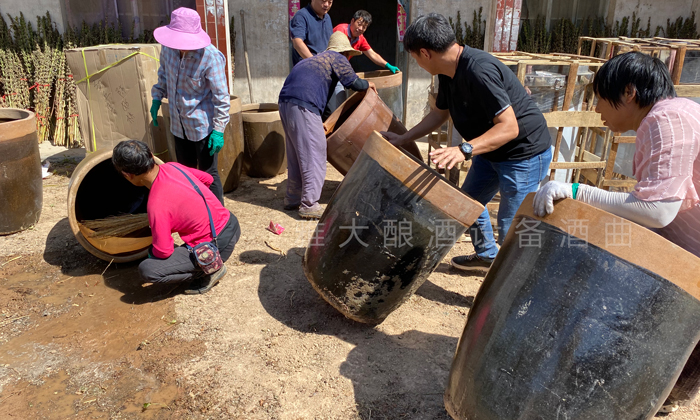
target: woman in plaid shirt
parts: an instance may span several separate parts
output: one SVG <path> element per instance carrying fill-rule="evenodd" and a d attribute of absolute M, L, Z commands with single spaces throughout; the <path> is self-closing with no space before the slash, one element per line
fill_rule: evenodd
<path fill-rule="evenodd" d="M 223 132 L 229 120 L 230 99 L 225 71 L 225 56 L 214 47 L 208 34 L 202 30 L 199 16 L 196 11 L 186 8 L 179 8 L 172 12 L 171 23 L 154 31 L 154 37 L 163 46 L 160 57 L 160 66 L 158 72 L 158 82 L 152 88 L 152 106 L 150 110 L 155 127 L 157 124 L 157 113 L 163 98 L 169 98 L 170 129 L 175 139 L 175 152 L 179 163 L 209 173 L 214 179 L 210 189 L 223 205 L 223 190 L 217 167 L 218 153 L 224 145 Z"/>

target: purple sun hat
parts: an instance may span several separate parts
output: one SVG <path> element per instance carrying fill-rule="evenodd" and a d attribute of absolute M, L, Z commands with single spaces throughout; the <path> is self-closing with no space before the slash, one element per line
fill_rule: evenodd
<path fill-rule="evenodd" d="M 153 35 L 157 42 L 169 48 L 180 50 L 195 50 L 203 48 L 211 44 L 211 38 L 201 27 L 201 22 L 199 14 L 194 10 L 184 7 L 180 7 L 172 12 L 171 17 L 171 21 L 169 25 L 156 28 Z"/>

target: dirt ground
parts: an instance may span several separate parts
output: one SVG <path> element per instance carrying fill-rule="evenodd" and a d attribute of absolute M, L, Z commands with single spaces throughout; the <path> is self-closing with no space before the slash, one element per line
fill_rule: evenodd
<path fill-rule="evenodd" d="M 452 358 L 467 315 L 485 272 L 459 272 L 449 268 L 449 258 L 473 251 L 470 242 L 459 242 L 415 295 L 376 328 L 350 321 L 326 303 L 312 288 L 302 272 L 301 259 L 314 223 L 300 221 L 295 213 L 282 211 L 286 175 L 264 180 L 244 178 L 238 190 L 226 195 L 225 204 L 241 222 L 242 236 L 228 264 L 228 274 L 210 293 L 199 296 L 182 295 L 180 287 L 139 286 L 137 264 L 111 264 L 93 257 L 78 244 L 70 230 L 66 216 L 67 185 L 75 163 L 64 160 L 53 163 L 53 175 L 44 180 L 44 204 L 40 222 L 30 230 L 0 238 L 0 419 L 366 419 L 449 419 L 442 398 Z M 330 165 L 321 203 L 326 203 L 342 178 Z M 675 420 L 700 419 L 699 403 L 669 416 Z M 264 229 L 271 220 L 287 229 L 280 237 Z"/>

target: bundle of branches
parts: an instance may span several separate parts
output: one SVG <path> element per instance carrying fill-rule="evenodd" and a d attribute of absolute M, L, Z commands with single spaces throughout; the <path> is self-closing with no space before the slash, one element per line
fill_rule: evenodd
<path fill-rule="evenodd" d="M 451 17 L 448 18 L 454 32 L 458 44 L 467 46 L 479 49 L 483 49 L 484 45 L 485 29 L 485 20 L 483 20 L 482 14 L 483 8 L 480 7 L 478 11 L 474 11 L 471 25 L 465 21 L 462 26 L 461 14 L 458 10 L 454 23 Z"/>
<path fill-rule="evenodd" d="M 651 37 L 651 18 L 647 19 L 646 29 L 642 26 L 640 18 L 634 12 L 631 17 L 627 16 L 616 21 L 614 25 L 606 25 L 604 17 L 589 17 L 575 22 L 570 19 L 560 19 L 552 22 L 552 29 L 548 30 L 546 19 L 539 15 L 533 22 L 529 19 L 523 19 L 518 40 L 518 50 L 526 52 L 541 53 L 559 52 L 572 54 L 577 52 L 578 37 L 582 36 L 614 38 L 619 37 L 646 38 Z M 696 39 L 700 36 L 697 32 L 694 12 L 691 17 L 684 19 L 679 17 L 673 24 L 669 18 L 665 29 L 658 25 L 653 36 L 663 35 L 670 38 L 691 39 Z M 590 40 L 582 44 L 582 49 L 587 52 L 590 47 Z M 594 55 L 599 56 L 601 47 L 599 44 Z"/>
<path fill-rule="evenodd" d="M 108 22 L 104 20 L 89 26 L 84 20 L 80 26 L 81 27 L 68 25 L 64 31 L 63 38 L 64 43 L 72 45 L 71 48 L 92 46 L 97 45 L 115 43 L 120 43 L 131 42 L 131 40 L 125 40 L 121 34 L 122 30 L 121 25 L 116 25 L 112 22 Z"/>
<path fill-rule="evenodd" d="M 66 146 L 66 109 L 67 109 L 65 92 L 66 88 L 66 72 L 67 66 L 65 53 L 62 51 L 57 51 L 56 78 L 53 105 L 51 112 L 55 118 L 55 127 L 53 136 L 55 145 L 60 146 Z"/>
<path fill-rule="evenodd" d="M 13 39 L 11 29 L 0 14 L 0 98 L 2 98 L 2 106 L 6 107 L 21 108 L 26 109 L 30 106 L 28 84 L 28 75 L 22 62 L 21 54 L 19 52 L 19 43 L 16 44 Z"/>
<path fill-rule="evenodd" d="M 661 35 L 668 38 L 681 39 L 696 39 L 699 37 L 695 20 L 695 12 L 693 12 L 690 18 L 683 19 L 682 17 L 677 18 L 673 24 L 670 19 L 667 20 L 667 24 L 665 29 L 660 26 L 656 28 L 655 36 Z"/>
<path fill-rule="evenodd" d="M 59 140 L 54 136 L 54 141 L 56 145 L 63 145 L 67 147 L 79 147 L 83 144 L 80 130 L 77 97 L 77 87 L 72 73 L 65 59 L 65 50 L 76 47 L 72 31 L 66 30 L 63 37 L 64 43 L 64 50 L 63 55 L 65 64 L 64 65 L 63 74 L 65 74 L 65 83 L 63 100 L 64 102 L 64 110 L 66 117 L 65 125 L 66 129 L 65 137 Z"/>
<path fill-rule="evenodd" d="M 34 88 L 33 102 L 37 120 L 37 134 L 40 143 L 48 139 L 52 124 L 53 110 L 52 103 L 53 99 L 52 95 L 58 72 L 58 65 L 63 54 L 61 37 L 52 22 L 49 14 L 43 17 L 37 17 L 37 30 L 35 38 L 36 44 L 33 54 L 35 67 L 33 88 Z"/>
<path fill-rule="evenodd" d="M 112 43 L 137 42 L 141 43 L 154 42 L 151 31 L 145 31 L 140 34 L 135 34 L 132 26 L 131 36 L 127 39 L 123 39 L 121 27 L 105 20 L 89 25 L 84 22 L 78 27 L 67 26 L 62 36 L 58 31 L 55 23 L 48 12 L 43 16 L 37 16 L 36 29 L 22 13 L 15 17 L 8 15 L 9 23 L 0 14 L 0 106 L 27 109 L 34 111 L 37 119 L 37 132 L 40 142 L 52 138 L 54 144 L 70 147 L 81 147 L 82 143 L 79 127 L 76 86 L 65 59 L 65 49 Z"/>
<path fill-rule="evenodd" d="M 148 216 L 145 212 L 138 214 L 128 214 L 108 217 L 103 219 L 85 220 L 80 223 L 94 232 L 91 236 L 96 238 L 115 237 L 124 237 L 129 234 L 145 228 L 149 226 Z"/>
<path fill-rule="evenodd" d="M 606 36 L 613 37 L 621 37 L 644 38 L 650 37 L 651 31 L 650 24 L 651 18 L 648 18 L 646 29 L 641 29 L 641 20 L 634 11 L 631 18 L 628 16 L 623 17 L 621 21 L 616 21 L 614 26 L 610 29 L 606 30 Z M 657 32 L 659 31 L 659 26 Z"/>
<path fill-rule="evenodd" d="M 77 97 L 77 87 L 74 78 L 66 62 L 65 73 L 66 71 L 66 91 L 67 93 L 65 97 L 66 102 L 67 122 L 67 132 L 65 142 L 66 147 L 80 147 L 83 143 L 82 136 L 80 130 Z"/>
<path fill-rule="evenodd" d="M 582 34 L 582 25 L 579 23 L 575 24 L 571 19 L 562 19 L 554 25 L 551 36 L 551 47 L 552 51 L 574 54 L 577 50 L 578 46 L 578 39 Z"/>
<path fill-rule="evenodd" d="M 532 24 L 528 19 L 522 21 L 518 41 L 517 49 L 520 51 L 535 53 L 549 53 L 551 44 L 552 34 L 547 30 L 546 23 L 546 19 L 539 15 Z"/>
<path fill-rule="evenodd" d="M 40 143 L 46 140 L 50 134 L 51 122 L 51 98 L 52 88 L 56 74 L 56 58 L 60 53 L 56 49 L 44 44 L 43 50 L 37 47 L 33 55 L 35 57 L 36 69 L 34 76 L 34 83 L 31 87 L 34 88 L 33 102 L 37 121 L 37 135 Z"/>
<path fill-rule="evenodd" d="M 233 81 L 235 70 L 235 63 L 234 59 L 236 50 L 236 41 L 235 22 L 235 18 L 232 13 L 230 20 L 230 41 L 231 47 L 230 66 L 231 72 L 230 70 L 232 80 L 230 81 L 233 86 L 234 80 Z"/>

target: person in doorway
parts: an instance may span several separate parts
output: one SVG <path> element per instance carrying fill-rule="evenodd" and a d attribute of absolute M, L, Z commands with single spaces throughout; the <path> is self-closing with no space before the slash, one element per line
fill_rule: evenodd
<path fill-rule="evenodd" d="M 156 40 L 163 46 L 160 56 L 160 64 L 158 72 L 158 81 L 152 88 L 152 105 L 150 110 L 154 125 L 157 126 L 157 114 L 163 98 L 169 98 L 170 130 L 174 136 L 177 161 L 191 168 L 197 168 L 210 174 L 213 179 L 210 188 L 223 205 L 223 189 L 217 167 L 218 153 L 224 145 L 223 133 L 229 121 L 230 98 L 225 70 L 225 56 L 214 47 L 208 34 L 202 30 L 199 16 L 196 11 L 184 7 L 173 10 L 170 24 L 156 29 L 153 34 Z"/>
<path fill-rule="evenodd" d="M 355 12 L 349 24 L 339 24 L 333 28 L 333 32 L 341 32 L 347 35 L 353 48 L 359 51 L 370 59 L 372 62 L 381 67 L 389 70 L 394 74 L 400 71 L 399 68 L 390 64 L 371 48 L 364 35 L 372 21 L 372 17 L 370 13 L 364 10 L 359 10 Z"/>
<path fill-rule="evenodd" d="M 700 105 L 690 100 L 677 97 L 668 69 L 661 60 L 638 52 L 629 52 L 612 58 L 600 68 L 593 81 L 593 88 L 598 98 L 596 109 L 605 125 L 614 132 L 636 131 L 634 162 L 634 177 L 638 181 L 632 193 L 607 191 L 583 184 L 574 184 L 550 181 L 537 192 L 534 201 L 534 212 L 540 216 L 552 213 L 555 199 L 571 198 L 586 203 L 654 230 L 658 234 L 700 258 L 700 130 Z M 695 348 L 661 412 L 666 413 L 674 411 L 681 405 L 688 405 L 700 392 L 700 345 Z"/>
<path fill-rule="evenodd" d="M 431 152 L 430 158 L 438 167 L 450 169 L 457 163 L 472 159 L 472 164 L 462 188 L 465 193 L 485 206 L 500 191 L 500 201 L 497 218 L 499 244 L 503 241 L 518 208 L 527 194 L 536 191 L 548 170 L 551 159 L 551 140 L 544 117 L 512 71 L 491 55 L 486 52 L 457 44 L 453 30 L 444 16 L 432 13 L 418 18 L 405 30 L 404 47 L 422 68 L 439 78 L 439 89 L 435 108 L 416 126 L 403 135 L 381 132 L 389 141 L 398 146 L 425 136 L 443 124 L 451 116 L 454 126 L 466 142 L 459 146 L 442 148 Z M 473 267 L 489 267 L 498 251 L 488 211 L 486 208 L 469 230 L 475 250 L 474 254 L 452 258 L 454 268 L 467 270 Z"/>
<path fill-rule="evenodd" d="M 186 294 L 200 294 L 208 292 L 227 272 L 226 266 L 206 276 L 191 254 L 190 248 L 200 243 L 213 241 L 210 220 L 213 224 L 217 237 L 216 242 L 224 262 L 230 257 L 240 236 L 240 228 L 237 218 L 223 206 L 207 187 L 213 182 L 213 177 L 207 173 L 176 163 L 156 164 L 151 151 L 145 143 L 135 140 L 125 140 L 116 145 L 113 151 L 112 162 L 116 170 L 134 185 L 150 188 L 147 209 L 147 213 L 152 232 L 153 242 L 148 258 L 140 263 L 139 271 L 144 283 L 187 282 Z M 185 244 L 175 248 L 172 234 L 177 232 Z M 188 177 L 197 185 L 202 195 L 195 190 Z"/>
<path fill-rule="evenodd" d="M 363 34 L 364 34 L 372 21 L 372 17 L 370 13 L 364 10 L 359 10 L 355 12 L 349 24 L 340 24 L 333 28 L 333 32 L 340 32 L 346 34 L 353 48 L 359 51 L 370 59 L 372 62 L 381 67 L 389 70 L 394 74 L 400 71 L 398 67 L 392 65 L 372 49 Z M 338 84 L 328 104 L 328 107 L 324 114 L 325 118 L 341 105 L 346 99 L 345 91 L 342 85 Z"/>
<path fill-rule="evenodd" d="M 307 6 L 299 10 L 290 21 L 290 35 L 293 47 L 292 56 L 292 60 L 294 66 L 304 59 L 311 57 L 326 50 L 333 30 L 331 19 L 328 13 L 334 0 L 311 0 Z"/>
<path fill-rule="evenodd" d="M 304 60 L 294 67 L 286 79 L 279 96 L 279 110 L 282 123 L 285 130 L 288 172 L 287 188 L 284 203 L 284 210 L 298 210 L 301 218 L 319 219 L 324 210 L 318 202 L 325 178 L 326 170 L 326 135 L 320 115 L 326 106 L 329 96 L 338 82 L 344 86 L 359 91 L 364 91 L 375 86 L 371 83 L 359 78 L 354 72 L 348 61 L 349 57 L 361 54 L 353 48 L 344 33 L 333 33 L 326 51 Z"/>

